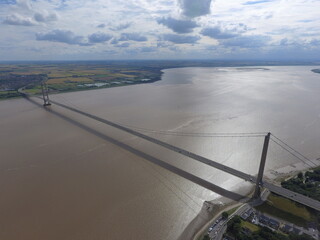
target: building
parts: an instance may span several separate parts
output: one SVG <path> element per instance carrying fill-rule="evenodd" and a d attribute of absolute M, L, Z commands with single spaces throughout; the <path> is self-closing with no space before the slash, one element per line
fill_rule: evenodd
<path fill-rule="evenodd" d="M 269 220 L 269 226 L 274 229 L 277 230 L 279 229 L 280 223 L 277 221 L 271 218 Z"/>
<path fill-rule="evenodd" d="M 285 224 L 281 227 L 281 231 L 288 234 L 289 233 L 293 231 L 293 230 L 292 226 L 288 225 L 289 224 Z"/>
<path fill-rule="evenodd" d="M 268 225 L 269 223 L 270 218 L 269 220 L 269 218 L 263 215 L 260 215 L 259 220 L 259 222 L 265 225 Z"/>

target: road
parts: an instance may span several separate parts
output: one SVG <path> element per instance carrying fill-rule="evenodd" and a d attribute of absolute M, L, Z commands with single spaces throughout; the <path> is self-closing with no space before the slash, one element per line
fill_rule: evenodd
<path fill-rule="evenodd" d="M 300 203 L 304 205 L 308 206 L 319 211 L 320 211 L 320 202 L 316 200 L 312 199 L 300 194 L 281 187 L 267 182 L 265 182 L 261 185 L 264 187 L 268 189 L 272 192 L 284 197 Z"/>
<path fill-rule="evenodd" d="M 221 240 L 227 228 L 227 224 L 230 219 L 231 219 L 236 215 L 241 215 L 248 210 L 248 209 L 252 207 L 247 203 L 241 206 L 232 214 L 227 218 L 229 219 L 223 219 L 222 216 L 218 217 L 218 218 L 212 226 L 211 224 L 212 229 L 209 233 L 209 236 L 211 240 Z"/>

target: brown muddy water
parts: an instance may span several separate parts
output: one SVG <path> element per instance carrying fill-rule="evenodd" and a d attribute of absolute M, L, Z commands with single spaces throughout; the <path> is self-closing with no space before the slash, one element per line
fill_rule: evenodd
<path fill-rule="evenodd" d="M 236 178 L 182 156 L 98 122 L 54 105 L 48 111 L 33 102 L 22 99 L 0 101 L 0 239 L 13 240 L 49 240 L 144 239 L 175 240 L 198 213 L 204 201 L 218 199 L 218 195 L 155 165 L 144 159 L 106 140 L 105 136 L 122 142 L 220 186 L 244 194 L 249 190 L 251 185 Z M 312 159 L 320 158 L 320 74 L 311 73 L 312 66 L 281 67 L 250 68 L 186 68 L 165 70 L 162 81 L 149 84 L 52 95 L 54 100 L 121 124 L 143 129 L 146 134 L 252 174 L 257 173 L 263 138 L 224 138 L 179 136 L 152 132 L 148 130 L 204 133 L 225 132 L 263 132 L 270 131 Z M 298 161 L 271 144 L 268 159 L 267 171 L 291 164 Z M 32 100 L 41 103 L 39 99 Z"/>

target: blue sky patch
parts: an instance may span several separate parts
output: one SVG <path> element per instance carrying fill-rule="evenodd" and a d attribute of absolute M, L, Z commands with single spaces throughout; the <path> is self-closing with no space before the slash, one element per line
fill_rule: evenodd
<path fill-rule="evenodd" d="M 16 4 L 16 0 L 0 0 L 0 4 L 6 4 L 11 5 Z"/>
<path fill-rule="evenodd" d="M 272 0 L 258 0 L 256 1 L 249 1 L 242 4 L 245 5 L 252 5 L 259 4 L 263 3 L 272 2 Z"/>

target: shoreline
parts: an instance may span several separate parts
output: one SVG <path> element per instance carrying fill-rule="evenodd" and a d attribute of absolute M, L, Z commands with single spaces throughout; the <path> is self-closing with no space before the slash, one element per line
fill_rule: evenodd
<path fill-rule="evenodd" d="M 210 201 L 205 201 L 202 208 L 198 214 L 188 225 L 179 236 L 178 240 L 198 240 L 206 231 L 209 227 L 222 213 L 222 212 L 227 211 L 236 207 L 237 207 L 247 203 L 241 200 L 245 199 L 251 196 L 254 191 L 254 187 L 250 187 L 249 191 L 246 191 L 242 198 L 237 201 L 232 200 L 225 197 L 221 197 Z M 205 207 L 210 206 L 210 209 Z"/>
<path fill-rule="evenodd" d="M 194 233 L 191 239 L 190 237 L 190 240 L 201 240 L 200 237 L 202 237 L 206 232 L 206 231 L 213 222 L 217 220 L 217 219 L 223 212 L 228 211 L 234 208 L 240 207 L 241 206 L 246 203 L 238 202 L 233 202 L 235 201 L 228 203 L 224 206 L 220 208 L 218 212 L 216 212 L 212 218 L 207 221 L 207 223 L 200 228 L 201 229 Z M 178 240 L 183 240 L 179 238 Z"/>
<path fill-rule="evenodd" d="M 56 94 L 74 92 L 86 91 L 102 89 L 118 87 L 122 87 L 135 85 L 152 83 L 160 81 L 162 81 L 164 70 L 170 69 L 181 68 L 199 67 L 210 68 L 244 68 L 261 67 L 266 66 L 264 67 L 283 66 L 317 66 L 317 65 L 313 63 L 303 64 L 293 64 L 293 65 L 286 63 L 288 64 L 266 64 L 268 63 L 263 64 L 259 64 L 255 63 L 257 64 L 231 64 L 226 66 L 224 65 L 207 64 L 193 65 L 195 64 L 177 65 L 166 65 L 162 67 L 157 69 L 159 71 L 160 75 L 154 79 L 151 79 L 147 81 L 139 81 L 131 83 L 127 83 L 123 82 L 123 84 L 117 85 L 112 85 L 97 87 L 90 87 L 78 88 L 70 90 L 59 91 L 55 90 L 50 93 L 51 94 Z M 0 101 L 5 100 L 15 99 L 23 97 L 24 96 L 18 95 L 17 96 L 0 98 Z M 320 70 L 318 69 L 312 69 L 309 71 L 311 71 L 315 73 L 320 73 L 314 70 Z M 38 96 L 42 94 L 40 93 L 36 94 L 29 94 L 33 96 Z M 19 89 L 17 90 L 13 90 L 20 94 Z M 263 70 L 271 70 L 267 68 L 266 68 Z M 27 85 L 23 87 L 21 88 L 23 88 L 27 86 Z"/>
<path fill-rule="evenodd" d="M 59 91 L 49 91 L 49 94 L 52 95 L 67 93 L 75 92 L 88 91 L 104 89 L 113 88 L 124 87 L 138 85 L 147 84 L 157 82 L 162 80 L 163 71 L 161 71 L 165 69 L 160 70 L 161 73 L 160 78 L 155 79 L 148 81 L 142 81 L 134 83 L 128 83 L 116 85 L 112 85 L 97 87 L 88 87 L 75 89 L 71 90 Z M 35 94 L 31 94 L 22 92 L 21 89 L 25 88 L 27 86 L 22 87 L 15 91 L 20 94 L 21 95 L 19 95 L 12 97 L 4 98 L 0 98 L 0 101 L 4 100 L 17 99 L 23 98 L 24 93 L 25 94 L 33 97 L 35 96 L 39 96 L 43 95 L 41 93 Z"/>
<path fill-rule="evenodd" d="M 306 165 L 305 163 L 299 162 L 294 163 L 280 168 L 279 169 L 270 171 L 265 173 L 265 178 L 272 183 L 280 186 L 282 181 L 287 180 L 295 176 L 300 172 L 304 172 L 308 171 L 320 166 L 320 158 L 314 160 L 313 160 L 312 159 L 312 163 L 316 165 L 315 167 L 311 167 Z"/>
<path fill-rule="evenodd" d="M 204 229 L 217 215 L 224 208 L 222 203 L 216 200 L 215 203 L 209 201 L 205 201 L 200 211 L 197 215 L 187 226 L 180 235 L 178 239 L 179 240 L 196 239 L 196 237 L 200 232 L 200 236 L 203 233 Z"/>
<path fill-rule="evenodd" d="M 220 200 L 220 204 L 216 204 L 216 212 L 211 212 L 212 217 L 205 222 L 202 227 L 196 226 L 191 226 L 197 222 L 195 220 L 201 216 L 203 211 L 203 207 L 197 216 L 188 224 L 187 228 L 183 231 L 178 240 L 183 240 L 187 239 L 194 240 L 201 240 L 200 237 L 204 235 L 209 227 L 222 213 L 222 212 L 227 211 L 234 208 L 239 207 L 246 203 L 233 201 L 224 198 L 220 198 L 216 200 L 208 201 L 214 206 L 216 201 Z M 275 171 L 270 171 L 265 173 L 265 177 L 271 182 L 277 185 L 281 185 L 281 181 L 289 179 L 295 176 L 300 172 L 303 172 L 314 169 L 306 165 L 305 163 L 297 162 L 298 163 L 291 164 L 280 168 Z M 251 190 L 246 196 L 249 197 L 253 192 L 253 186 Z M 319 158 L 313 161 L 318 161 L 316 166 L 320 166 L 320 160 Z M 184 234 L 186 233 L 190 234 L 187 236 Z M 203 204 L 208 203 L 206 200 Z M 186 231 L 189 226 L 190 230 Z"/>

